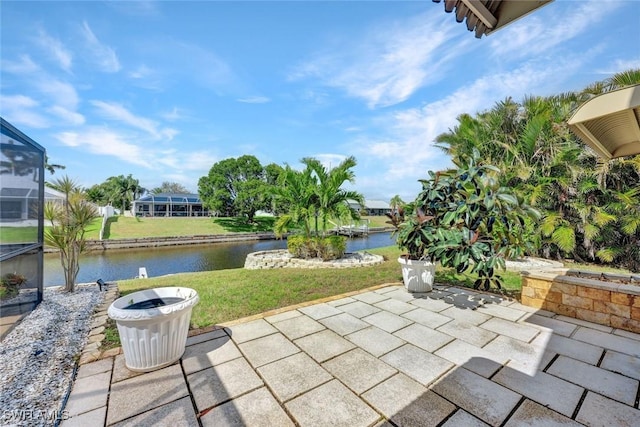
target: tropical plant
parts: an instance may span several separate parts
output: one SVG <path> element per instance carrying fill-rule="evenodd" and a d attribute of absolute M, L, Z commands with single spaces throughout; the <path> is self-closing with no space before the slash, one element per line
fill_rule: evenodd
<path fill-rule="evenodd" d="M 512 189 L 522 199 L 544 213 L 540 223 L 527 222 L 529 239 L 535 242 L 539 255 L 551 258 L 570 258 L 586 262 L 603 262 L 626 268 L 637 264 L 637 234 L 623 233 L 622 226 L 629 232 L 640 218 L 638 211 L 628 202 L 634 199 L 628 192 L 640 186 L 640 156 L 609 160 L 598 159 L 590 148 L 584 146 L 570 130 L 566 123 L 574 110 L 591 97 L 626 86 L 640 83 L 640 68 L 616 74 L 605 80 L 591 84 L 578 92 L 563 93 L 547 97 L 529 96 L 518 104 L 509 98 L 496 104 L 492 109 L 473 116 L 464 114 L 459 117 L 457 126 L 448 132 L 437 137 L 437 145 L 455 160 L 464 162 L 476 148 L 484 160 L 499 167 L 502 172 L 498 178 L 501 184 Z"/>
<path fill-rule="evenodd" d="M 274 226 L 274 232 L 279 237 L 292 230 L 300 230 L 305 237 L 310 237 L 312 228 L 311 219 L 315 217 L 315 202 L 316 198 L 314 190 L 316 185 L 310 169 L 308 168 L 302 171 L 297 171 L 286 164 L 285 167 L 279 176 L 277 185 L 272 187 L 273 200 L 278 204 L 287 206 L 287 212 L 279 216 Z"/>
<path fill-rule="evenodd" d="M 352 156 L 345 158 L 342 162 L 335 167 L 331 168 L 325 167 L 318 159 L 306 157 L 302 159 L 302 163 L 310 170 L 314 179 L 315 188 L 313 190 L 314 197 L 313 198 L 314 216 L 321 219 L 322 231 L 323 235 L 326 231 L 329 218 L 352 220 L 360 219 L 357 211 L 350 206 L 349 201 L 357 202 L 360 206 L 364 206 L 364 198 L 362 194 L 352 190 L 346 190 L 342 188 L 345 183 L 355 183 L 355 174 L 351 169 L 357 165 L 356 159 Z M 319 234 L 318 225 L 316 221 L 315 228 L 316 234 Z"/>
<path fill-rule="evenodd" d="M 324 259 L 342 255 L 345 249 L 337 250 L 340 246 L 335 243 L 343 239 L 325 237 L 330 219 L 354 220 L 359 218 L 358 212 L 349 205 L 351 200 L 363 205 L 365 200 L 360 193 L 341 188 L 347 182 L 353 183 L 356 177 L 351 169 L 357 164 L 355 158 L 349 157 L 334 168 L 328 169 L 316 158 L 303 158 L 301 163 L 305 164 L 305 169 L 301 171 L 296 170 L 287 165 L 281 171 L 276 185 L 272 187 L 273 203 L 282 206 L 287 206 L 287 212 L 279 216 L 274 226 L 274 232 L 279 236 L 294 229 L 302 233 L 300 239 L 294 238 L 287 241 L 291 251 L 295 256 L 310 257 L 320 256 Z"/>
<path fill-rule="evenodd" d="M 458 168 L 442 172 L 429 172 L 429 178 L 421 181 L 423 188 L 414 203 L 414 210 L 399 227 L 397 234 L 397 245 L 408 252 L 406 256 L 410 259 L 438 262 L 444 267 L 452 267 L 459 273 L 469 271 L 480 276 L 474 283 L 475 288 L 483 287 L 489 290 L 491 283 L 501 288 L 501 278 L 496 273 L 499 268 L 505 268 L 505 259 L 521 256 L 527 250 L 527 243 L 523 237 L 525 218 L 539 215 L 537 211 L 519 202 L 515 194 L 498 183 L 499 169 L 481 161 L 478 150 L 472 150 L 471 156 L 466 163 L 455 163 Z"/>
<path fill-rule="evenodd" d="M 311 258 L 320 258 L 325 261 L 341 258 L 344 254 L 346 247 L 346 238 L 343 236 L 324 236 L 306 237 L 301 235 L 290 236 L 287 240 L 287 246 L 288 250 L 294 257 L 306 259 Z"/>
<path fill-rule="evenodd" d="M 127 176 L 121 175 L 108 178 L 106 182 L 106 186 L 109 198 L 114 206 L 121 208 L 121 214 L 122 214 L 131 207 L 131 203 L 140 195 L 144 193 L 145 189 L 141 187 L 138 180 L 134 178 L 130 174 Z"/>
<path fill-rule="evenodd" d="M 45 231 L 44 236 L 46 244 L 59 250 L 61 264 L 63 269 L 65 280 L 64 290 L 72 293 L 75 289 L 75 283 L 79 269 L 80 254 L 85 250 L 85 230 L 97 216 L 96 208 L 86 200 L 80 191 L 80 187 L 68 176 L 64 176 L 53 182 L 51 186 L 64 194 L 65 198 L 62 203 L 50 202 L 45 203 L 44 216 L 51 224 Z"/>

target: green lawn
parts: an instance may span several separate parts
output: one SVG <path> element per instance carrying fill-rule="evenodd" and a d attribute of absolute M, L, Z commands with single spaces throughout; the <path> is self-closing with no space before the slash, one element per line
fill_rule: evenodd
<path fill-rule="evenodd" d="M 233 269 L 179 274 L 155 278 L 119 281 L 118 285 L 122 294 L 149 288 L 168 286 L 183 286 L 195 289 L 200 294 L 200 303 L 194 308 L 191 323 L 195 327 L 204 327 L 287 306 L 343 293 L 367 288 L 376 285 L 401 281 L 401 271 L 396 260 L 400 251 L 393 246 L 369 251 L 386 256 L 388 260 L 381 265 L 370 267 L 343 269 L 287 269 L 257 270 Z"/>
<path fill-rule="evenodd" d="M 37 241 L 38 226 L 14 227 L 9 227 L 5 226 L 0 228 L 0 242 L 3 244 L 30 243 Z"/>
<path fill-rule="evenodd" d="M 120 216 L 115 216 L 108 219 L 104 235 L 104 239 L 117 239 L 151 237 L 162 237 L 200 235 L 225 234 L 239 232 L 271 232 L 276 218 L 272 217 L 255 217 L 255 224 L 249 224 L 242 218 L 212 218 L 208 217 L 194 218 L 189 217 L 161 218 L 139 218 Z M 370 220 L 370 227 L 385 227 L 386 216 L 370 216 L 365 218 Z M 100 223 L 98 221 L 98 229 L 90 231 L 87 235 L 87 239 L 98 239 Z"/>
<path fill-rule="evenodd" d="M 164 237 L 179 236 L 225 234 L 236 232 L 259 232 L 272 231 L 274 219 L 273 217 L 256 217 L 255 224 L 250 225 L 238 218 L 213 218 L 209 217 L 189 218 L 176 217 L 166 218 L 139 218 L 120 216 L 115 216 L 108 219 L 104 235 L 104 239 L 117 239 L 151 237 Z"/>
<path fill-rule="evenodd" d="M 384 264 L 370 267 L 343 269 L 287 269 L 257 270 L 233 269 L 179 274 L 154 278 L 125 280 L 117 282 L 122 295 L 132 292 L 150 288 L 169 286 L 183 286 L 195 289 L 200 294 L 200 303 L 195 307 L 191 322 L 194 327 L 204 327 L 300 303 L 389 283 L 398 283 L 402 281 L 401 270 L 397 260 L 401 250 L 397 248 L 392 246 L 368 251 L 385 256 Z M 438 269 L 436 276 L 437 282 L 471 286 L 473 279 L 464 280 L 462 275 L 454 275 L 449 271 Z M 505 288 L 511 290 L 520 290 L 519 273 L 505 272 Z"/>

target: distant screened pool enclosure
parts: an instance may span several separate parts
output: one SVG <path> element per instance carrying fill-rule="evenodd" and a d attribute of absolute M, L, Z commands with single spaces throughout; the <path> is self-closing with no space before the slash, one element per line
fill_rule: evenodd
<path fill-rule="evenodd" d="M 160 193 L 158 194 L 148 194 L 133 202 L 132 210 L 135 216 L 144 217 L 192 217 L 209 216 L 209 211 L 204 207 L 202 202 L 197 194 L 186 194 Z"/>
<path fill-rule="evenodd" d="M 4 336 L 25 315 L 31 311 L 42 301 L 43 289 L 44 174 L 45 149 L 12 125 L 0 117 L 0 281 L 0 337 Z"/>

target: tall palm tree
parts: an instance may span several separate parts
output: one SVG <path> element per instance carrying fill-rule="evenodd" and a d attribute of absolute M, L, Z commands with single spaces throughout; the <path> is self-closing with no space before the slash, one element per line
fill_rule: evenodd
<path fill-rule="evenodd" d="M 322 219 L 322 228 L 323 234 L 327 229 L 327 223 L 329 218 L 341 218 L 358 219 L 359 216 L 356 210 L 350 207 L 349 201 L 356 201 L 360 206 L 364 206 L 364 196 L 356 191 L 342 189 L 342 187 L 346 182 L 355 183 L 355 174 L 352 169 L 357 163 L 355 157 L 351 156 L 342 161 L 338 166 L 330 169 L 326 168 L 318 159 L 312 158 L 303 158 L 302 161 L 313 174 L 316 179 L 317 184 L 315 190 L 315 203 L 316 214 Z M 317 225 L 316 227 L 316 233 L 318 233 Z"/>
<path fill-rule="evenodd" d="M 316 182 L 309 168 L 302 171 L 296 171 L 287 164 L 278 177 L 277 185 L 272 187 L 272 194 L 276 202 L 288 206 L 287 213 L 279 216 L 274 228 L 276 235 L 280 236 L 284 233 L 295 228 L 302 228 L 305 236 L 309 238 L 311 231 L 310 218 L 315 214 L 315 192 Z"/>

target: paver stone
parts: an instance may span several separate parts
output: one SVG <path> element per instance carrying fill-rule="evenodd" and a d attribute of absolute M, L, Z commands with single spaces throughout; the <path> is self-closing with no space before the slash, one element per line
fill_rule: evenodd
<path fill-rule="evenodd" d="M 258 367 L 270 363 L 274 361 L 294 354 L 300 351 L 295 345 L 281 334 L 278 333 L 240 344 L 239 347 L 247 359 L 254 367 Z"/>
<path fill-rule="evenodd" d="M 271 427 L 275 426 L 282 427 L 293 426 L 293 423 L 266 388 L 264 387 L 214 408 L 202 416 L 201 420 L 203 427 L 242 427 L 246 426 L 257 427 Z"/>
<path fill-rule="evenodd" d="M 368 427 L 381 417 L 378 414 L 337 380 L 333 380 L 298 397 L 286 403 L 285 406 L 301 427 L 326 425 L 336 427 Z"/>
<path fill-rule="evenodd" d="M 341 337 L 331 330 L 326 330 L 301 338 L 294 342 L 298 346 L 316 361 L 321 363 L 340 354 L 344 353 L 354 348 L 355 345 Z"/>
<path fill-rule="evenodd" d="M 189 395 L 181 368 L 177 363 L 168 367 L 140 375 L 112 384 L 107 415 L 107 424 L 112 424 L 158 407 L 162 405 Z"/>
<path fill-rule="evenodd" d="M 413 324 L 394 333 L 394 335 L 414 345 L 427 351 L 432 352 L 454 340 L 454 337 L 430 328 L 420 324 Z"/>
<path fill-rule="evenodd" d="M 518 408 L 505 425 L 505 427 L 561 427 L 559 426 L 577 427 L 583 425 L 573 420 L 530 400 L 525 400 Z"/>
<path fill-rule="evenodd" d="M 325 318 L 320 320 L 320 323 L 342 336 L 352 333 L 370 326 L 369 324 L 348 313 L 343 313 L 338 315 Z"/>
<path fill-rule="evenodd" d="M 493 426 L 498 426 L 503 422 L 519 402 L 521 396 L 514 392 L 466 369 L 458 367 L 444 377 L 431 387 L 431 389 L 448 400 Z"/>
<path fill-rule="evenodd" d="M 258 368 L 259 373 L 273 391 L 278 399 L 282 402 L 287 401 L 315 387 L 332 379 L 331 375 L 316 362 L 304 353 L 301 352 L 288 357 Z"/>
<path fill-rule="evenodd" d="M 115 424 L 113 427 L 126 427 L 149 426 L 171 426 L 198 427 L 198 423 L 193 405 L 189 396 L 161 406 Z"/>
<path fill-rule="evenodd" d="M 407 344 L 381 357 L 381 360 L 394 367 L 420 383 L 424 385 L 430 384 L 456 365 L 448 361 L 423 350 L 410 344 Z"/>
<path fill-rule="evenodd" d="M 368 323 L 386 331 L 392 333 L 415 322 L 412 321 L 395 314 L 384 311 L 379 312 L 363 318 L 361 319 Z"/>
<path fill-rule="evenodd" d="M 320 331 L 326 328 L 321 324 L 307 316 L 301 316 L 273 323 L 273 325 L 282 332 L 285 336 L 291 340 Z"/>
<path fill-rule="evenodd" d="M 263 382 L 247 362 L 242 357 L 192 374 L 187 377 L 190 389 L 199 412 L 211 407 L 227 401 L 250 391 L 263 386 Z"/>
<path fill-rule="evenodd" d="M 339 306 L 339 309 L 345 312 L 350 314 L 355 317 L 360 318 L 373 314 L 380 311 L 380 309 L 372 305 L 361 302 L 363 301 L 354 300 L 354 302 Z"/>
<path fill-rule="evenodd" d="M 571 417 L 581 399 L 584 390 L 583 388 L 540 371 L 533 376 L 528 375 L 510 367 L 504 367 L 491 380 L 527 397 L 566 416 Z"/>
<path fill-rule="evenodd" d="M 463 366 L 471 371 L 488 378 L 490 377 L 508 361 L 508 357 L 500 357 L 481 348 L 477 347 L 458 339 L 456 339 L 434 353 L 436 355 L 452 362 L 459 366 Z"/>
<path fill-rule="evenodd" d="M 237 343 L 241 343 L 279 332 L 275 328 L 264 319 L 259 319 L 257 320 L 232 326 L 228 328 L 231 338 Z"/>
<path fill-rule="evenodd" d="M 405 344 L 405 341 L 391 334 L 376 327 L 372 326 L 371 327 L 364 329 L 346 336 L 347 339 L 373 355 L 378 357 L 395 349 Z"/>
<path fill-rule="evenodd" d="M 69 415 L 72 416 L 99 408 L 106 405 L 109 392 L 109 388 L 111 372 L 105 372 L 82 378 L 75 381 L 73 388 L 65 408 Z"/>
<path fill-rule="evenodd" d="M 455 414 L 448 419 L 441 427 L 488 427 L 488 424 L 475 417 L 462 409 L 458 409 Z"/>
<path fill-rule="evenodd" d="M 187 347 L 182 358 L 182 365 L 187 375 L 194 372 L 204 369 L 241 357 L 242 355 L 233 341 L 228 337 L 223 337 L 203 342 Z"/>
<path fill-rule="evenodd" d="M 397 425 L 402 426 L 436 426 L 457 408 L 452 404 L 403 374 L 398 374 L 385 381 L 363 394 L 362 397 L 374 407 Z"/>
<path fill-rule="evenodd" d="M 588 392 L 586 397 L 576 417 L 576 421 L 583 423 L 590 426 L 600 426 L 604 427 L 615 426 L 636 426 L 640 417 L 640 410 L 607 398 L 599 394 Z"/>
<path fill-rule="evenodd" d="M 638 389 L 638 380 L 637 380 L 590 365 L 583 362 L 571 359 L 564 356 L 559 356 L 553 363 L 547 371 L 548 373 L 567 380 L 598 393 L 629 405 L 633 405 L 635 401 Z"/>
<path fill-rule="evenodd" d="M 357 348 L 324 363 L 323 366 L 337 378 L 339 379 L 358 395 L 395 374 L 397 370 L 384 363 L 377 358 L 372 356 L 361 349 Z"/>

